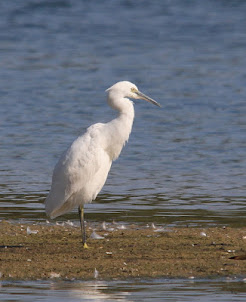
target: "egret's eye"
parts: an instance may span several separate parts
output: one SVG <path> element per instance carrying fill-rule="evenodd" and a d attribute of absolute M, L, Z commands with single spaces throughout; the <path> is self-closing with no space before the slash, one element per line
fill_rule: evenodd
<path fill-rule="evenodd" d="M 132 93 L 136 93 L 137 91 L 138 90 L 134 87 L 132 87 L 131 90 Z"/>

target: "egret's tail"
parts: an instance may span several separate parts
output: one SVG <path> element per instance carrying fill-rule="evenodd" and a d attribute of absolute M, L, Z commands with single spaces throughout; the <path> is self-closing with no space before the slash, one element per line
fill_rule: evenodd
<path fill-rule="evenodd" d="M 45 209 L 47 216 L 48 216 L 52 219 L 62 215 L 71 211 L 77 206 L 76 199 L 72 196 L 64 202 L 57 202 L 57 200 L 52 199 L 50 195 L 51 194 L 49 194 L 46 199 L 45 204 Z"/>

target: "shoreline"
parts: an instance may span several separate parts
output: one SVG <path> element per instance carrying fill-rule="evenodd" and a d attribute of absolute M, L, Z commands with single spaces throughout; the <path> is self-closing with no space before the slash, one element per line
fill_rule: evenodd
<path fill-rule="evenodd" d="M 87 232 L 89 249 L 83 249 L 81 241 L 80 228 L 67 224 L 60 225 L 40 224 L 27 224 L 11 223 L 7 221 L 0 221 L 0 280 L 47 280 L 51 279 L 74 280 L 106 279 L 149 278 L 206 278 L 223 277 L 246 276 L 246 253 L 246 228 L 215 227 L 201 228 L 188 227 L 162 228 L 141 228 L 134 226 L 120 227 L 105 226 L 105 230 L 101 228 L 96 229 L 95 239 L 90 238 L 93 230 L 88 223 Z M 103 237 L 99 240 L 96 235 Z"/>

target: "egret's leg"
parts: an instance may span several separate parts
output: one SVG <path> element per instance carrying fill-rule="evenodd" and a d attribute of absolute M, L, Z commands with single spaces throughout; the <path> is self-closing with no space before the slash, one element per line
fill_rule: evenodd
<path fill-rule="evenodd" d="M 82 235 L 82 240 L 83 246 L 84 248 L 88 248 L 88 246 L 86 242 L 86 233 L 84 219 L 84 207 L 82 204 L 81 207 L 80 205 L 78 209 L 80 220 L 81 229 Z"/>

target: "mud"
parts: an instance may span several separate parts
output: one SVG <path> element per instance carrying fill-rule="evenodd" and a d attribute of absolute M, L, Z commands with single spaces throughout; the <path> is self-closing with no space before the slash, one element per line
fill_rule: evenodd
<path fill-rule="evenodd" d="M 97 234 L 105 239 L 94 239 L 88 238 L 89 249 L 82 248 L 80 228 L 67 225 L 26 225 L 1 221 L 0 226 L 0 280 L 31 280 L 55 278 L 74 280 L 72 279 L 111 279 L 115 278 L 122 279 L 136 277 L 144 278 L 161 277 L 186 277 L 191 278 L 229 276 L 246 276 L 246 228 L 209 228 L 205 229 L 193 228 L 173 228 L 168 230 L 133 226 L 129 226 L 125 229 L 115 227 L 104 230 L 96 230 Z M 87 235 L 89 238 L 93 230 L 87 226 Z"/>

